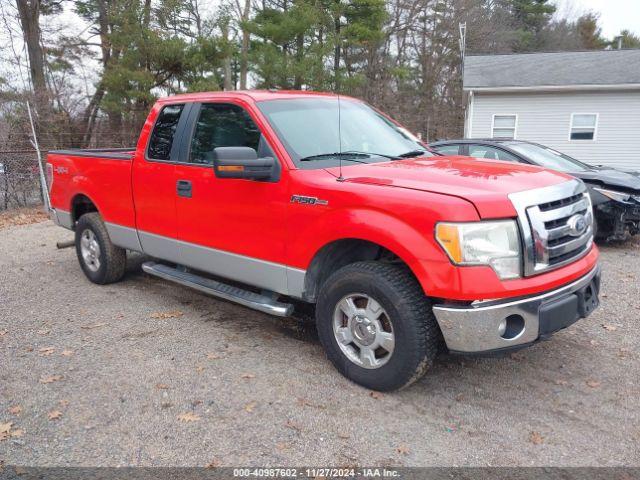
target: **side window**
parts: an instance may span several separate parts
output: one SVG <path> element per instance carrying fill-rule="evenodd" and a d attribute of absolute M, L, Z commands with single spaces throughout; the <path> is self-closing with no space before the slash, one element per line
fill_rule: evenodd
<path fill-rule="evenodd" d="M 229 104 L 203 104 L 195 128 L 191 143 L 189 162 L 197 164 L 213 164 L 214 149 L 218 147 L 249 147 L 255 149 L 260 155 L 261 137 L 260 131 L 246 111 L 237 105 Z"/>
<path fill-rule="evenodd" d="M 445 145 L 441 146 L 437 146 L 433 148 L 440 153 L 446 155 L 459 155 L 459 145 Z"/>
<path fill-rule="evenodd" d="M 150 159 L 163 160 L 169 160 L 175 132 L 182 112 L 184 108 L 184 104 L 178 104 L 165 106 L 160 113 L 157 120 L 151 135 L 148 147 L 148 156 Z"/>
<path fill-rule="evenodd" d="M 510 161 L 515 162 L 519 162 L 518 158 L 512 155 L 505 151 L 490 146 L 480 145 L 469 145 L 469 156 L 479 158 L 489 159 Z"/>

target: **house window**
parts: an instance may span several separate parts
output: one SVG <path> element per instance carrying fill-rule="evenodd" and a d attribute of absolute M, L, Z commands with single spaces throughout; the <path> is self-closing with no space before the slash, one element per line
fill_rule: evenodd
<path fill-rule="evenodd" d="M 517 115 L 513 114 L 493 115 L 492 134 L 492 138 L 502 138 L 513 139 L 516 137 Z"/>
<path fill-rule="evenodd" d="M 596 131 L 598 118 L 598 114 L 577 114 L 573 113 L 571 117 L 570 136 L 570 140 L 594 140 L 596 135 Z"/>

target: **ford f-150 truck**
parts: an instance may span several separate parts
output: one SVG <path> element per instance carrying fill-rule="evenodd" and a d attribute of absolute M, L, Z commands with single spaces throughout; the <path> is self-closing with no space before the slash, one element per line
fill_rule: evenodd
<path fill-rule="evenodd" d="M 392 390 L 411 384 L 429 368 L 440 349 L 467 354 L 500 351 L 527 346 L 589 315 L 598 305 L 600 270 L 592 233 L 593 215 L 589 197 L 581 180 L 538 167 L 436 155 L 397 122 L 357 99 L 320 93 L 253 91 L 186 94 L 158 100 L 150 113 L 135 148 L 114 150 L 74 150 L 49 152 L 47 166 L 53 221 L 75 231 L 77 255 L 84 273 L 93 283 L 104 284 L 120 280 L 124 276 L 127 250 L 141 252 L 153 259 L 143 264 L 143 271 L 273 315 L 290 316 L 295 305 L 314 304 L 318 335 L 330 361 L 348 378 L 371 389 Z"/>

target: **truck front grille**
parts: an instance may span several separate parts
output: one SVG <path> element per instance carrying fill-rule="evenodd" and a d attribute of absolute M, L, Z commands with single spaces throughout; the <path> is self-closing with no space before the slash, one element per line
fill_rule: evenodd
<path fill-rule="evenodd" d="M 512 194 L 510 198 L 518 213 L 518 218 L 523 237 L 524 263 L 524 275 L 529 276 L 560 267 L 578 259 L 589 251 L 593 242 L 593 214 L 589 195 L 583 183 L 577 179 L 554 186 Z"/>

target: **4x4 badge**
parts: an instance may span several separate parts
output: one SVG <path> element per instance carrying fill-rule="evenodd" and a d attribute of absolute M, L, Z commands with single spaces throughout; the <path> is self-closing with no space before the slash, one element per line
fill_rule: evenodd
<path fill-rule="evenodd" d="M 308 205 L 328 205 L 329 202 L 326 200 L 318 199 L 317 197 L 313 197 L 297 195 L 292 195 L 291 199 L 291 203 L 296 203 Z"/>

